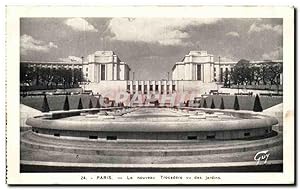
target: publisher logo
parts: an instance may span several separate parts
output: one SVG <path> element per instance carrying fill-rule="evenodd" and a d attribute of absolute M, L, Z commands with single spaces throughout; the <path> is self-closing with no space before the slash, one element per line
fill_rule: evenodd
<path fill-rule="evenodd" d="M 266 164 L 270 155 L 269 150 L 265 150 L 263 151 L 257 152 L 255 156 L 254 157 L 255 162 L 256 160 L 256 165 L 262 164 Z"/>

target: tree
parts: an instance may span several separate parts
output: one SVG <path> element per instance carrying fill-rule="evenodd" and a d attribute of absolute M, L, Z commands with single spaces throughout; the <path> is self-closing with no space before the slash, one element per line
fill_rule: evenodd
<path fill-rule="evenodd" d="M 205 100 L 204 98 L 203 104 L 203 108 L 207 108 L 206 98 Z"/>
<path fill-rule="evenodd" d="M 280 75 L 283 71 L 283 67 L 282 64 L 275 64 L 272 62 L 264 64 L 263 69 L 263 76 L 264 84 L 276 85 L 278 90 L 280 83 Z"/>
<path fill-rule="evenodd" d="M 83 78 L 83 74 L 81 70 L 76 68 L 74 70 L 74 83 L 77 84 L 80 82 L 82 82 Z"/>
<path fill-rule="evenodd" d="M 77 84 L 83 80 L 83 74 L 81 70 L 76 68 L 73 70 L 70 68 L 65 68 L 61 66 L 57 68 L 41 67 L 32 67 L 27 64 L 23 63 L 21 64 L 20 65 L 20 82 L 23 86 L 24 83 L 28 84 L 25 86 L 37 86 L 41 85 L 46 87 L 47 90 L 48 88 L 51 83 L 51 87 L 54 82 L 56 86 L 57 89 L 59 84 L 64 86 L 64 88 L 69 87 L 74 87 L 74 84 Z"/>
<path fill-rule="evenodd" d="M 224 105 L 224 101 L 222 96 L 221 99 L 220 109 L 225 109 Z"/>
<path fill-rule="evenodd" d="M 34 72 L 32 67 L 27 67 L 29 66 L 25 64 L 21 64 L 20 67 L 20 81 L 21 83 L 25 83 L 29 86 L 31 86 L 34 79 Z"/>
<path fill-rule="evenodd" d="M 40 77 L 43 85 L 47 84 L 46 85 L 47 90 L 49 86 L 50 81 L 51 82 L 53 75 L 53 73 L 52 73 L 50 68 L 40 68 Z"/>
<path fill-rule="evenodd" d="M 41 69 L 42 68 L 36 67 L 34 70 L 35 77 L 34 81 L 35 79 L 35 85 L 38 86 L 39 86 L 40 83 Z"/>
<path fill-rule="evenodd" d="M 214 109 L 215 108 L 214 99 L 212 99 L 211 105 L 211 109 Z"/>
<path fill-rule="evenodd" d="M 47 99 L 46 95 L 44 95 L 43 103 L 42 108 L 42 112 L 49 112 L 50 110 Z"/>
<path fill-rule="evenodd" d="M 226 69 L 224 73 L 224 87 L 230 87 L 229 73 L 230 72 Z"/>
<path fill-rule="evenodd" d="M 80 97 L 77 109 L 83 109 L 83 107 L 81 97 Z"/>
<path fill-rule="evenodd" d="M 66 96 L 63 108 L 63 110 L 67 110 L 65 111 L 69 110 L 69 105 L 68 96 Z"/>
<path fill-rule="evenodd" d="M 52 72 L 53 73 L 52 82 L 54 82 L 56 86 L 56 88 L 58 88 L 58 84 L 61 82 L 60 73 L 60 68 L 56 69 L 55 67 Z"/>
<path fill-rule="evenodd" d="M 239 101 L 238 103 L 238 98 L 239 97 L 235 96 L 234 105 L 234 110 L 240 110 Z"/>
<path fill-rule="evenodd" d="M 275 65 L 271 65 L 270 68 L 271 72 L 271 76 L 273 84 L 275 84 L 277 88 L 277 94 L 279 91 L 279 86 L 281 81 L 280 80 L 280 75 L 283 71 L 283 69 L 282 64 L 277 64 Z"/>
<path fill-rule="evenodd" d="M 263 78 L 263 72 L 261 67 L 253 67 L 251 68 L 253 75 L 253 80 L 255 85 L 259 85 Z"/>
<path fill-rule="evenodd" d="M 239 85 L 249 84 L 253 81 L 253 77 L 250 66 L 250 62 L 248 60 L 242 59 L 233 67 L 233 71 L 231 72 L 231 76 L 230 80 L 233 81 L 233 84 L 237 85 L 239 91 Z"/>
<path fill-rule="evenodd" d="M 73 83 L 72 78 L 72 72 L 73 72 L 70 68 L 68 69 L 64 69 L 64 73 L 63 77 L 64 75 L 64 80 L 67 87 L 70 88 L 72 85 L 72 81 Z"/>
<path fill-rule="evenodd" d="M 262 112 L 263 110 L 262 106 L 261 105 L 260 100 L 258 95 L 256 95 L 254 103 L 253 111 L 256 112 Z"/>

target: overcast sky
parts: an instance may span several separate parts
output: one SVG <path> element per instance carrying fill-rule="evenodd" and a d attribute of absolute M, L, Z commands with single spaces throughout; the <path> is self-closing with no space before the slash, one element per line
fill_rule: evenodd
<path fill-rule="evenodd" d="M 241 59 L 255 60 L 274 59 L 282 59 L 282 19 L 226 19 L 212 18 L 208 19 L 194 18 L 92 18 L 23 18 L 21 21 L 21 60 L 44 61 L 59 61 L 80 60 L 80 56 L 86 56 L 100 50 L 113 50 L 119 57 L 123 61 L 127 62 L 131 68 L 135 73 L 135 79 L 144 80 L 158 80 L 167 78 L 167 72 L 171 72 L 172 67 L 176 62 L 181 60 L 190 50 L 205 50 L 214 55 L 216 61 L 220 55 L 222 61 L 237 61 Z"/>

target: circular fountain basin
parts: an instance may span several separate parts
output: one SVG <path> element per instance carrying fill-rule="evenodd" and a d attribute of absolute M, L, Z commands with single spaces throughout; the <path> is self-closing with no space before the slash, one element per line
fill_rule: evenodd
<path fill-rule="evenodd" d="M 41 116 L 27 119 L 26 124 L 32 126 L 33 132 L 40 134 L 54 136 L 62 138 L 68 137 L 103 140 L 103 141 L 112 140 L 149 140 L 160 141 L 158 140 L 185 141 L 214 140 L 227 140 L 242 139 L 257 138 L 269 135 L 272 131 L 272 126 L 278 123 L 275 118 L 249 112 L 237 111 L 219 110 L 216 112 L 224 114 L 214 114 L 211 109 L 204 109 L 198 108 L 198 111 L 206 112 L 208 110 L 209 114 L 198 113 L 196 116 L 194 112 L 188 115 L 188 117 L 184 116 L 181 111 L 173 111 L 163 108 L 139 108 L 122 116 L 114 117 L 114 112 L 108 112 L 109 116 L 100 116 L 95 113 L 95 117 L 89 115 L 85 116 L 78 115 L 65 117 L 52 117 L 60 119 L 54 119 L 48 116 Z"/>

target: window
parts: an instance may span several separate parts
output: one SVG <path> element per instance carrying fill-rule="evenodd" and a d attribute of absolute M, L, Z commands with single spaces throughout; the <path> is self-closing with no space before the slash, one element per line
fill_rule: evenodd
<path fill-rule="evenodd" d="M 197 140 L 197 136 L 187 136 L 187 139 L 190 140 Z"/>
<path fill-rule="evenodd" d="M 93 135 L 89 136 L 89 139 L 98 139 L 98 136 L 94 136 Z"/>
<path fill-rule="evenodd" d="M 107 135 L 106 140 L 117 140 L 117 136 L 108 136 Z"/>
<path fill-rule="evenodd" d="M 138 85 L 138 91 L 141 91 L 142 85 Z"/>
<path fill-rule="evenodd" d="M 130 90 L 130 85 L 127 85 L 127 90 Z"/>
<path fill-rule="evenodd" d="M 155 85 L 155 91 L 158 91 L 159 86 L 157 85 Z"/>
<path fill-rule="evenodd" d="M 215 139 L 215 135 L 209 135 L 205 138 L 208 139 Z"/>
<path fill-rule="evenodd" d="M 86 68 L 86 72 L 88 72 L 88 68 Z"/>
<path fill-rule="evenodd" d="M 106 74 L 105 69 L 105 65 L 102 64 L 101 67 L 101 80 L 105 80 L 105 72 Z"/>
<path fill-rule="evenodd" d="M 172 91 L 175 91 L 176 87 L 175 85 L 172 85 Z"/>
<path fill-rule="evenodd" d="M 197 80 L 201 80 L 201 65 L 197 65 Z"/>
<path fill-rule="evenodd" d="M 163 94 L 164 90 L 164 85 L 161 85 L 161 94 Z"/>
<path fill-rule="evenodd" d="M 88 77 L 88 73 L 86 73 L 86 77 Z"/>
<path fill-rule="evenodd" d="M 54 133 L 54 136 L 59 137 L 60 137 L 60 134 L 58 133 Z"/>
<path fill-rule="evenodd" d="M 250 136 L 250 132 L 246 132 L 245 134 L 244 132 L 244 136 Z"/>

